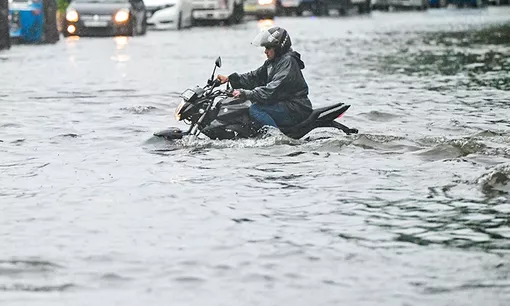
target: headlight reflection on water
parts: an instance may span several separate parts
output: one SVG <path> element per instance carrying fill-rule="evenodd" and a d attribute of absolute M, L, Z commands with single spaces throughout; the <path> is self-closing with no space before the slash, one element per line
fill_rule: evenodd
<path fill-rule="evenodd" d="M 113 38 L 116 45 L 116 50 L 115 54 L 110 58 L 114 61 L 121 62 L 125 62 L 129 60 L 130 60 L 130 56 L 124 53 L 124 51 L 127 45 L 129 40 L 128 37 L 124 36 L 117 36 Z"/>
<path fill-rule="evenodd" d="M 125 49 L 125 47 L 128 43 L 128 37 L 124 36 L 117 36 L 113 38 L 116 44 L 116 49 L 119 50 Z"/>
<path fill-rule="evenodd" d="M 77 43 L 80 39 L 80 37 L 78 36 L 70 36 L 65 39 L 66 46 L 68 50 L 68 61 L 74 65 L 76 64 L 76 55 L 75 57 Z"/>
<path fill-rule="evenodd" d="M 66 44 L 69 49 L 75 49 L 78 40 L 79 42 L 80 38 L 79 36 L 70 36 L 66 38 L 65 41 Z"/>
<path fill-rule="evenodd" d="M 80 38 L 79 36 L 70 36 L 66 38 L 66 41 L 68 45 L 70 45 L 75 46 L 75 42 L 81 39 Z"/>

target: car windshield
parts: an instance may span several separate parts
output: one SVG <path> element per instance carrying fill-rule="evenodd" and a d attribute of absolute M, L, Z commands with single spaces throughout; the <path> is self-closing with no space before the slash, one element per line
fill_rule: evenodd
<path fill-rule="evenodd" d="M 126 3 L 130 1 L 128 0 L 75 0 L 75 2 L 82 3 Z"/>

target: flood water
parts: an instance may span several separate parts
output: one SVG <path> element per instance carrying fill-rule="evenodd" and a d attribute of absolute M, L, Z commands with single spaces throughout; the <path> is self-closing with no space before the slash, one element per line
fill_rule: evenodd
<path fill-rule="evenodd" d="M 151 136 L 169 126 L 187 127 L 172 117 L 181 92 L 188 87 L 205 84 L 218 55 L 224 63 L 217 73 L 244 72 L 258 67 L 264 60 L 263 50 L 249 45 L 252 38 L 269 23 L 251 20 L 235 26 L 199 27 L 177 32 L 150 32 L 144 37 L 63 39 L 55 45 L 17 46 L 0 53 L 0 305 L 366 305 L 509 305 L 510 293 L 510 7 L 491 7 L 484 9 L 448 9 L 423 12 L 374 12 L 368 16 L 314 18 L 276 17 L 276 24 L 287 28 L 307 67 L 303 71 L 310 88 L 310 98 L 316 108 L 341 101 L 352 105 L 341 121 L 361 133 L 349 136 L 333 130 L 319 128 L 300 140 L 291 140 L 272 130 L 264 139 L 231 141 L 184 140 L 172 143 Z"/>

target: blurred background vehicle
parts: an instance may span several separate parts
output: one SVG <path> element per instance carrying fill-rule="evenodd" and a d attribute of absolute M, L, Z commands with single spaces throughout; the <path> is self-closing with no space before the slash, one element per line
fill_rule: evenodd
<path fill-rule="evenodd" d="M 359 14 L 367 14 L 371 12 L 372 8 L 372 1 L 370 0 L 351 0 L 352 5 L 356 8 Z"/>
<path fill-rule="evenodd" d="M 9 17 L 8 0 L 0 0 L 0 50 L 10 48 L 10 44 L 9 23 Z"/>
<path fill-rule="evenodd" d="M 298 16 L 301 16 L 305 10 L 312 10 L 312 9 L 311 5 L 316 1 L 314 0 L 281 0 L 282 11 L 284 15 L 289 16 L 293 15 L 294 14 Z"/>
<path fill-rule="evenodd" d="M 428 9 L 429 5 L 429 0 L 388 0 L 388 5 L 395 8 L 400 9 L 409 9 L 424 10 Z"/>
<path fill-rule="evenodd" d="M 244 16 L 244 6 L 243 4 L 244 0 L 192 0 L 193 8 L 193 18 L 196 23 L 207 22 L 211 22 L 218 23 L 223 22 L 229 24 L 240 23 Z"/>
<path fill-rule="evenodd" d="M 448 5 L 448 1 L 446 0 L 429 0 L 429 7 L 432 8 L 442 8 L 447 6 Z"/>
<path fill-rule="evenodd" d="M 277 9 L 277 0 L 244 0 L 244 9 L 245 15 L 254 16 L 260 19 L 272 19 L 275 17 Z"/>
<path fill-rule="evenodd" d="M 58 41 L 60 35 L 57 28 L 57 22 L 56 18 L 57 6 L 55 0 L 9 0 L 9 28 L 11 41 L 23 43 L 54 43 Z"/>
<path fill-rule="evenodd" d="M 281 8 L 282 15 L 290 16 L 293 15 L 302 16 L 305 11 L 311 11 L 314 15 L 319 16 L 323 15 L 324 12 L 320 9 L 323 7 L 323 0 L 281 0 L 280 4 Z M 346 3 L 349 0 L 345 0 Z"/>
<path fill-rule="evenodd" d="M 454 5 L 458 7 L 470 7 L 475 8 L 484 7 L 488 5 L 488 0 L 449 0 L 449 3 Z"/>
<path fill-rule="evenodd" d="M 389 10 L 389 0 L 372 0 L 371 2 L 371 6 L 372 10 L 387 11 Z"/>
<path fill-rule="evenodd" d="M 339 16 L 346 15 L 348 11 L 354 8 L 361 14 L 369 13 L 372 8 L 371 0 L 281 0 L 279 10 L 280 14 L 289 16 L 294 14 L 301 17 L 306 10 L 317 16 L 329 15 L 330 11 L 337 11 Z"/>
<path fill-rule="evenodd" d="M 510 4 L 510 1 L 508 0 L 489 0 L 488 3 L 488 4 L 497 6 L 502 5 L 506 5 Z"/>
<path fill-rule="evenodd" d="M 277 3 L 278 10 L 277 8 L 278 15 L 290 16 L 291 15 L 295 12 L 296 12 L 297 7 L 299 6 L 300 0 L 280 0 L 278 4 Z"/>
<path fill-rule="evenodd" d="M 67 37 L 71 35 L 86 36 L 112 36 L 123 35 L 127 36 L 144 35 L 147 29 L 146 10 L 143 0 L 72 0 L 67 8 L 63 29 L 63 35 Z"/>
<path fill-rule="evenodd" d="M 191 27 L 193 23 L 193 6 L 191 0 L 144 0 L 147 12 L 147 24 L 150 29 L 162 30 L 173 29 L 179 29 L 189 27 Z"/>
<path fill-rule="evenodd" d="M 354 9 L 360 14 L 366 14 L 370 13 L 372 9 L 371 0 L 322 0 L 325 7 L 323 10 L 328 14 L 330 10 L 336 10 L 341 17 L 351 10 Z"/>

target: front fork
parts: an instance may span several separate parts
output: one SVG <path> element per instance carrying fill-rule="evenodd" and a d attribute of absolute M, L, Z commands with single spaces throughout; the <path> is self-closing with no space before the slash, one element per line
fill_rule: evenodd
<path fill-rule="evenodd" d="M 190 135 L 194 136 L 198 136 L 200 134 L 200 130 L 198 129 L 200 125 L 206 116 L 207 116 L 213 105 L 213 103 L 210 103 L 204 112 L 197 121 L 196 123 L 191 126 L 187 133 Z"/>

